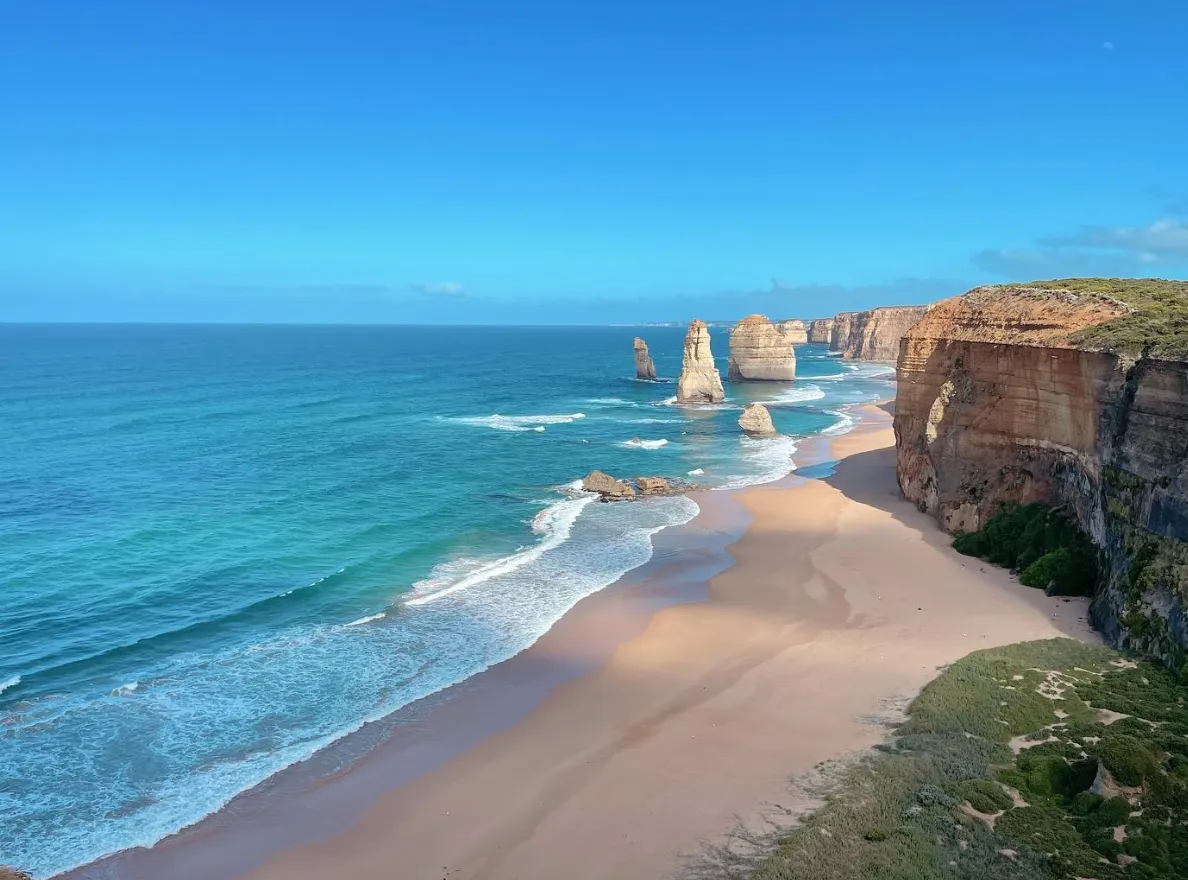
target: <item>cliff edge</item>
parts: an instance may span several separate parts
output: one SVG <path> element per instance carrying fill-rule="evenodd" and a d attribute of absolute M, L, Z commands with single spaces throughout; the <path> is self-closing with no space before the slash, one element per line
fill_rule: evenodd
<path fill-rule="evenodd" d="M 1101 551 L 1100 585 L 1091 605 L 1094 622 L 1111 642 L 1155 655 L 1174 668 L 1188 672 L 1188 426 L 1188 283 L 1150 280 L 1074 279 L 987 287 L 936 304 L 904 335 L 899 352 L 895 421 L 898 481 L 903 494 L 952 533 L 977 529 L 1004 502 L 1038 502 L 1066 506 Z"/>

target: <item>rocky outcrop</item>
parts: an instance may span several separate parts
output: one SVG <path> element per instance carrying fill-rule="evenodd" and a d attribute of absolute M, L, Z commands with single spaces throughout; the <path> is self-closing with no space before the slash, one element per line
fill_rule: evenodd
<path fill-rule="evenodd" d="M 603 501 L 624 500 L 634 499 L 635 491 L 631 484 L 625 481 L 617 479 L 604 472 L 595 470 L 582 480 L 582 490 L 598 494 Z"/>
<path fill-rule="evenodd" d="M 841 312 L 835 316 L 831 327 L 829 344 L 831 351 L 844 352 L 848 347 L 854 321 L 858 312 Z"/>
<path fill-rule="evenodd" d="M 732 380 L 761 380 L 790 381 L 795 378 L 795 355 L 791 342 L 785 334 L 763 315 L 750 315 L 739 322 L 732 330 L 729 345 L 728 378 Z"/>
<path fill-rule="evenodd" d="M 809 325 L 807 342 L 812 343 L 821 343 L 828 344 L 831 342 L 834 324 L 834 318 L 813 319 Z"/>
<path fill-rule="evenodd" d="M 856 313 L 845 319 L 846 337 L 843 343 L 839 338 L 839 346 L 836 350 L 841 351 L 845 359 L 895 362 L 899 353 L 900 341 L 906 332 L 922 318 L 927 310 L 927 306 L 898 306 L 876 308 Z"/>
<path fill-rule="evenodd" d="M 777 434 L 768 410 L 763 404 L 753 403 L 746 406 L 738 421 L 739 427 L 750 436 L 755 437 L 771 436 Z"/>
<path fill-rule="evenodd" d="M 708 327 L 703 321 L 696 319 L 690 325 L 684 344 L 682 369 L 678 383 L 677 396 L 677 403 L 718 403 L 725 399 L 724 391 L 720 375 L 714 363 Z"/>
<path fill-rule="evenodd" d="M 655 497 L 682 494 L 696 488 L 695 484 L 679 481 L 671 481 L 661 477 L 649 476 L 640 476 L 633 481 L 621 480 L 603 472 L 595 470 L 582 480 L 582 490 L 600 495 L 599 500 L 604 502 L 631 501 L 643 497 Z"/>
<path fill-rule="evenodd" d="M 654 363 L 650 356 L 647 344 L 641 337 L 635 337 L 633 342 L 636 378 L 642 380 L 656 380 L 656 373 Z"/>
<path fill-rule="evenodd" d="M 808 332 L 804 322 L 797 319 L 790 319 L 779 322 L 776 326 L 779 331 L 791 345 L 796 345 L 806 344 L 808 341 Z"/>
<path fill-rule="evenodd" d="M 1066 505 L 1102 552 L 1101 585 L 1091 605 L 1094 622 L 1111 642 L 1154 654 L 1178 669 L 1188 660 L 1188 406 L 1188 362 L 1093 350 L 1076 342 L 1089 329 L 1128 314 L 1133 307 L 1115 297 L 1085 293 L 1077 283 L 982 288 L 935 305 L 904 337 L 899 358 L 895 419 L 897 474 L 902 494 L 952 532 L 976 529 L 1003 502 L 1039 502 Z M 1188 284 L 1183 284 L 1182 302 L 1188 305 Z"/>

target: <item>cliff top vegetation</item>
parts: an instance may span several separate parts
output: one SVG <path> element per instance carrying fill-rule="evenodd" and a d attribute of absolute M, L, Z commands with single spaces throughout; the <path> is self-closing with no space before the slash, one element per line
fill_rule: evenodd
<path fill-rule="evenodd" d="M 1024 289 L 1063 292 L 1093 298 L 1105 304 L 1120 304 L 1127 309 L 1126 313 L 1079 331 L 1073 337 L 1073 341 L 1093 349 L 1110 351 L 1134 357 L 1147 356 L 1175 359 L 1188 359 L 1188 282 L 1162 279 L 1074 278 L 1006 285 L 1003 289 Z"/>

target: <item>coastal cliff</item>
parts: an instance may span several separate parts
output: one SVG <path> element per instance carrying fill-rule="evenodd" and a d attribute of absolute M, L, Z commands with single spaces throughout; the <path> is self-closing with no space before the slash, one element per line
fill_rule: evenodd
<path fill-rule="evenodd" d="M 635 337 L 633 342 L 636 378 L 642 380 L 656 380 L 656 374 L 653 360 L 650 356 L 647 344 L 641 337 Z"/>
<path fill-rule="evenodd" d="M 687 332 L 684 344 L 682 367 L 676 395 L 678 403 L 718 403 L 726 399 L 720 375 L 714 363 L 708 327 L 704 321 L 695 318 Z"/>
<path fill-rule="evenodd" d="M 895 423 L 898 481 L 903 494 L 952 533 L 978 529 L 995 510 L 1009 502 L 1064 505 L 1101 551 L 1099 585 L 1091 606 L 1094 623 L 1111 642 L 1155 655 L 1174 668 L 1184 670 L 1188 655 L 1188 320 L 1188 282 L 1075 280 L 981 288 L 934 305 L 904 336 L 899 357 Z"/>
<path fill-rule="evenodd" d="M 813 319 L 809 325 L 807 342 L 812 343 L 823 343 L 827 344 L 831 342 L 834 320 L 833 318 Z"/>
<path fill-rule="evenodd" d="M 852 360 L 895 361 L 899 353 L 899 344 L 904 335 L 927 311 L 927 306 L 897 306 L 876 308 L 860 312 L 839 314 L 835 320 L 836 342 L 831 348 L 842 353 L 844 358 Z"/>
<path fill-rule="evenodd" d="M 848 346 L 854 321 L 858 312 L 842 312 L 835 315 L 831 325 L 829 344 L 831 351 L 844 352 Z"/>
<path fill-rule="evenodd" d="M 732 380 L 758 380 L 789 381 L 795 378 L 795 356 L 791 342 L 785 333 L 763 315 L 750 315 L 740 321 L 731 332 L 729 344 L 728 378 Z"/>
<path fill-rule="evenodd" d="M 798 345 L 805 344 L 809 341 L 808 336 L 808 332 L 805 324 L 802 320 L 794 319 L 790 319 L 779 322 L 776 326 L 780 332 L 791 345 Z"/>

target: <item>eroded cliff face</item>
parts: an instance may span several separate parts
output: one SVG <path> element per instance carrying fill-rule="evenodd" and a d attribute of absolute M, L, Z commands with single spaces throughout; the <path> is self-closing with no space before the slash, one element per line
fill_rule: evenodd
<path fill-rule="evenodd" d="M 1111 642 L 1153 654 L 1177 669 L 1188 659 L 1188 434 L 1188 362 L 1144 358 L 1134 362 L 1109 352 L 1083 350 L 1070 341 L 1076 332 L 1126 312 L 1126 307 L 1054 290 L 986 288 L 935 305 L 903 338 L 899 357 L 895 425 L 898 481 L 904 496 L 935 517 L 950 532 L 976 529 L 1004 501 L 1067 504 L 1102 551 L 1104 582 L 1092 604 L 1093 620 Z"/>
<path fill-rule="evenodd" d="M 731 331 L 729 343 L 728 378 L 732 380 L 758 380 L 789 381 L 795 378 L 795 356 L 790 339 L 763 315 L 750 315 L 739 322 Z"/>
<path fill-rule="evenodd" d="M 834 318 L 831 326 L 829 343 L 831 351 L 844 352 L 848 346 L 855 318 L 859 314 L 855 312 L 840 312 Z"/>
<path fill-rule="evenodd" d="M 808 341 L 808 332 L 804 321 L 796 319 L 780 321 L 776 326 L 780 332 L 790 344 L 795 345 L 806 344 Z"/>
<path fill-rule="evenodd" d="M 834 324 L 834 318 L 813 319 L 809 325 L 807 342 L 812 343 L 823 343 L 827 344 L 831 342 L 832 335 Z"/>
<path fill-rule="evenodd" d="M 903 307 L 881 307 L 857 313 L 849 320 L 848 335 L 843 345 L 839 339 L 839 349 L 845 359 L 880 361 L 894 361 L 898 358 L 900 341 L 909 329 L 921 319 L 927 310 L 927 306 L 907 306 Z"/>
<path fill-rule="evenodd" d="M 684 343 L 682 369 L 678 382 L 677 399 L 679 403 L 721 403 L 725 397 L 720 375 L 714 363 L 708 327 L 704 321 L 696 319 L 690 325 Z"/>

